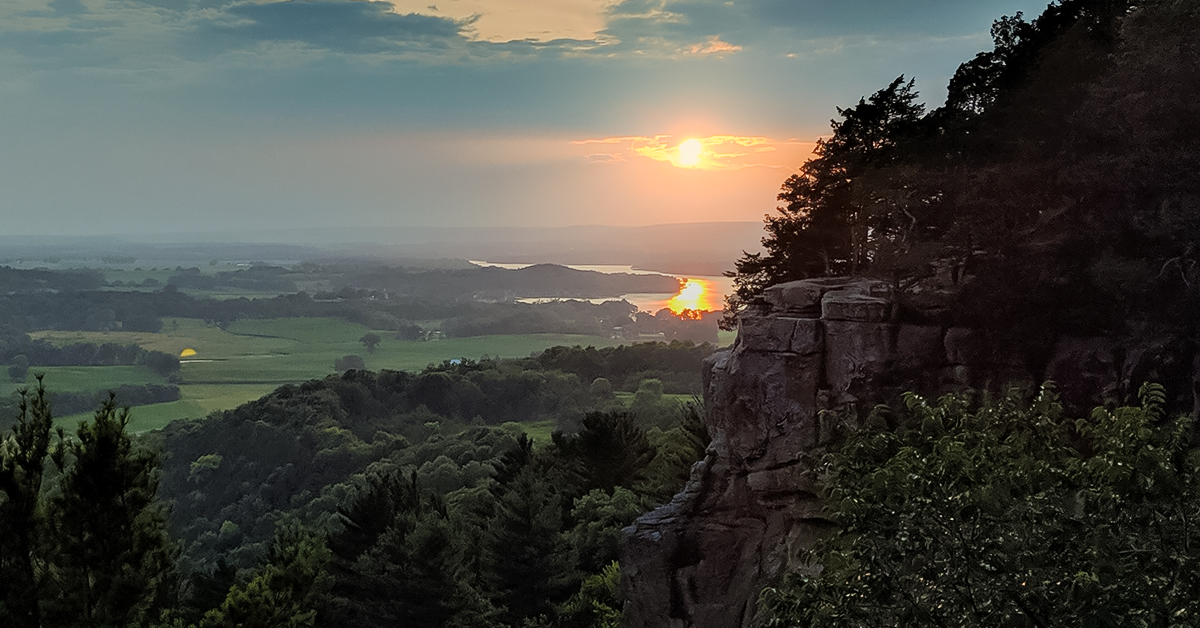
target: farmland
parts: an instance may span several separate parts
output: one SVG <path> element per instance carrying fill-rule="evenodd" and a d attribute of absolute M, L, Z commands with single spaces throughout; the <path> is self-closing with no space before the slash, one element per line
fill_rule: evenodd
<path fill-rule="evenodd" d="M 197 319 L 179 318 L 165 320 L 162 332 L 119 332 L 41 331 L 30 335 L 56 344 L 87 343 L 137 344 L 145 348 L 177 354 L 190 347 L 197 354 L 181 360 L 179 401 L 138 407 L 130 414 L 134 431 L 155 429 L 174 419 L 202 417 L 213 411 L 228 409 L 266 394 L 280 385 L 322 377 L 333 372 L 335 359 L 348 355 L 361 355 L 368 370 L 416 370 L 451 359 L 477 359 L 481 357 L 524 357 L 554 345 L 614 346 L 622 341 L 592 336 L 547 334 L 487 336 L 426 341 L 397 341 L 392 332 L 373 330 L 383 339 L 372 354 L 358 340 L 372 329 L 334 318 L 295 318 L 236 321 L 222 328 Z M 164 383 L 165 379 L 140 366 L 98 366 L 94 367 L 39 367 L 31 370 L 44 373 L 47 387 L 60 391 L 100 390 L 122 384 Z M 19 385 L 6 382 L 0 385 L 0 393 L 8 394 Z M 72 425 L 83 416 L 60 417 L 60 424 Z"/>

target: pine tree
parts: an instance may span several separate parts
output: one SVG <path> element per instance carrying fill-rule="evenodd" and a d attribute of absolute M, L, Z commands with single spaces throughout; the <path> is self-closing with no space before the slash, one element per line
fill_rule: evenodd
<path fill-rule="evenodd" d="M 58 448 L 50 455 L 61 474 L 59 492 L 50 499 L 48 505 L 53 551 L 49 553 L 49 579 L 46 592 L 45 626 L 123 627 L 147 625 L 159 619 L 159 612 L 170 603 L 175 582 L 173 566 L 176 552 L 167 535 L 165 512 L 155 499 L 157 491 L 157 455 L 134 445 L 126 430 L 128 423 L 128 408 L 118 410 L 112 395 L 96 412 L 91 422 L 81 422 L 75 439 L 66 439 L 60 427 Z"/>
<path fill-rule="evenodd" d="M 39 375 L 38 387 L 31 396 L 22 391 L 17 422 L 12 428 L 13 433 L 0 441 L 0 625 L 22 628 L 35 628 L 41 624 L 37 575 L 35 571 L 36 542 L 41 513 L 40 500 L 44 463 L 49 450 L 52 417 L 49 400 Z"/>
<path fill-rule="evenodd" d="M 562 534 L 563 522 L 561 496 L 547 480 L 540 478 L 531 466 L 514 478 L 497 500 L 494 516 L 484 538 L 484 578 L 494 593 L 498 606 L 502 606 L 501 622 L 509 626 L 518 626 L 526 619 L 553 615 L 554 605 L 565 600 L 576 580 L 574 557 Z"/>

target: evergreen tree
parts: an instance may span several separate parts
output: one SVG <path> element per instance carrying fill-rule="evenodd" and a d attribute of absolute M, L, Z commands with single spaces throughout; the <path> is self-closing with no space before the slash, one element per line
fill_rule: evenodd
<path fill-rule="evenodd" d="M 576 435 L 553 434 L 558 464 L 564 467 L 568 479 L 574 484 L 578 495 L 597 489 L 609 492 L 619 486 L 637 490 L 644 489 L 648 466 L 658 453 L 650 443 L 644 431 L 637 426 L 632 415 L 627 412 L 590 412 L 583 418 L 580 431 Z"/>
<path fill-rule="evenodd" d="M 44 462 L 49 451 L 52 420 L 49 399 L 39 374 L 37 388 L 31 395 L 22 390 L 17 423 L 12 428 L 12 433 L 0 441 L 0 625 L 22 628 L 40 627 L 39 580 L 35 565 L 42 549 L 38 542 L 39 533 L 42 522 L 41 496 Z"/>
<path fill-rule="evenodd" d="M 155 501 L 157 489 L 157 455 L 135 446 L 126 430 L 129 408 L 118 410 L 112 396 L 98 409 L 90 422 L 80 422 L 76 438 L 66 440 L 60 428 L 58 447 L 51 456 L 60 474 L 59 490 L 49 501 L 48 506 L 53 550 L 49 552 L 49 575 L 46 592 L 45 626 L 123 627 L 148 625 L 159 619 L 159 613 L 173 602 L 175 549 L 167 535 L 164 509 Z"/>
<path fill-rule="evenodd" d="M 574 556 L 563 535 L 562 497 L 548 481 L 528 467 L 510 482 L 497 499 L 494 514 L 483 540 L 484 580 L 491 590 L 499 607 L 501 624 L 514 627 L 520 626 L 524 620 L 541 616 L 552 617 L 554 605 L 564 601 L 576 580 Z"/>
<path fill-rule="evenodd" d="M 735 292 L 727 297 L 727 313 L 736 313 L 750 303 L 765 287 L 773 283 L 816 276 L 861 273 L 888 243 L 903 238 L 905 229 L 913 223 L 890 189 L 903 186 L 889 170 L 897 165 L 924 112 L 913 83 L 902 76 L 850 109 L 837 109 L 841 119 L 832 121 L 833 136 L 819 141 L 814 157 L 801 166 L 800 171 L 786 180 L 777 199 L 785 204 L 778 208 L 779 215 L 766 218 L 767 236 L 762 240 L 766 253 L 748 253 L 736 262 Z M 876 185 L 863 185 L 870 179 Z"/>

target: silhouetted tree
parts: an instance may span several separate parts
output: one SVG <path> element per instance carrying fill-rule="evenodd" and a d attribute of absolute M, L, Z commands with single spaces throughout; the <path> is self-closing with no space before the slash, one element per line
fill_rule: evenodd
<path fill-rule="evenodd" d="M 39 600 L 39 579 L 35 564 L 44 559 L 44 546 L 39 545 L 41 492 L 45 459 L 49 452 L 52 418 L 48 396 L 39 375 L 37 389 L 30 395 L 22 391 L 16 425 L 12 426 L 12 433 L 0 440 L 0 585 L 0 624 L 17 628 L 38 628 L 41 624 L 41 612 Z"/>

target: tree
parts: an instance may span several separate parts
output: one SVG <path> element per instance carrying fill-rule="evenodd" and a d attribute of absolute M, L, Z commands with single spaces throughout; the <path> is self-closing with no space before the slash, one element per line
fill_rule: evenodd
<path fill-rule="evenodd" d="M 0 441 L 0 590 L 0 624 L 17 628 L 37 628 L 41 623 L 41 608 L 39 602 L 39 575 L 34 565 L 43 557 L 44 546 L 38 543 L 42 526 L 41 495 L 45 459 L 49 452 L 52 421 L 49 398 L 39 375 L 37 388 L 31 395 L 22 390 L 17 423 L 12 428 L 12 433 Z"/>
<path fill-rule="evenodd" d="M 877 408 L 862 428 L 850 430 L 843 443 L 821 457 L 819 468 L 835 530 L 819 542 L 806 567 L 790 576 L 784 586 L 765 592 L 772 626 L 1068 626 L 1193 625 L 1200 617 L 1200 531 L 1193 520 L 1200 512 L 1200 455 L 1191 448 L 1192 420 L 1185 416 L 1167 418 L 1162 387 L 1143 386 L 1140 406 L 1095 410 L 1087 420 L 1066 418 L 1053 392 L 1045 387 L 1030 403 L 1015 390 L 977 404 L 966 394 L 949 395 L 933 405 L 910 392 L 897 412 Z"/>
<path fill-rule="evenodd" d="M 14 355 L 8 369 L 8 373 L 11 381 L 19 383 L 24 382 L 27 376 L 29 365 L 29 359 L 23 354 Z"/>
<path fill-rule="evenodd" d="M 766 217 L 765 254 L 747 253 L 735 263 L 735 292 L 727 297 L 727 313 L 737 313 L 771 283 L 817 276 L 859 273 L 867 269 L 878 250 L 911 223 L 890 198 L 887 170 L 899 163 L 907 138 L 912 135 L 924 111 L 913 83 L 902 76 L 850 109 L 837 109 L 841 120 L 832 120 L 833 136 L 819 141 L 814 157 L 801 166 L 799 173 L 787 178 L 777 199 L 785 204 L 777 208 L 779 215 Z M 884 173 L 874 187 L 860 184 L 873 173 Z"/>
<path fill-rule="evenodd" d="M 565 601 L 575 580 L 574 556 L 563 534 L 562 495 L 530 465 L 517 475 L 498 495 L 495 504 L 495 511 L 483 538 L 483 579 L 495 596 L 502 624 L 509 626 L 520 626 L 524 620 L 541 616 L 551 617 L 555 605 Z"/>
<path fill-rule="evenodd" d="M 284 524 L 278 529 L 269 549 L 265 565 L 250 581 L 231 588 L 220 607 L 207 613 L 199 624 L 199 628 L 304 628 L 314 626 L 317 601 L 328 585 L 328 578 L 324 570 L 330 555 L 322 535 L 293 524 Z"/>
<path fill-rule="evenodd" d="M 362 357 L 355 355 L 348 355 L 341 358 L 335 359 L 335 370 L 339 372 L 344 372 L 350 370 L 361 370 L 365 369 L 365 363 Z"/>
<path fill-rule="evenodd" d="M 597 377 L 592 382 L 589 388 L 590 395 L 599 399 L 610 399 L 614 398 L 613 387 L 609 379 L 602 377 Z"/>
<path fill-rule="evenodd" d="M 585 579 L 579 591 L 557 609 L 558 617 L 557 625 L 566 628 L 618 628 L 625 625 L 621 611 L 624 601 L 620 585 L 621 576 L 619 563 L 613 561 L 605 566 L 600 572 Z"/>
<path fill-rule="evenodd" d="M 370 332 L 363 335 L 358 341 L 367 349 L 368 353 L 373 353 L 382 340 L 382 339 L 379 335 L 372 332 Z"/>
<path fill-rule="evenodd" d="M 51 457 L 60 474 L 59 492 L 48 500 L 51 538 L 55 541 L 49 555 L 50 572 L 45 609 L 46 626 L 142 626 L 158 620 L 163 607 L 173 602 L 175 548 L 168 538 L 164 508 L 157 501 L 157 455 L 134 445 L 127 431 L 129 408 L 118 410 L 111 394 L 88 422 L 81 422 L 75 438 L 67 439 L 60 428 L 58 445 Z"/>
<path fill-rule="evenodd" d="M 580 432 L 569 436 L 556 431 L 552 436 L 561 463 L 566 469 L 569 477 L 583 494 L 596 488 L 609 493 L 619 486 L 639 491 L 643 489 L 647 468 L 658 452 L 650 443 L 644 431 L 636 425 L 632 415 L 626 412 L 590 412 L 582 419 Z"/>
<path fill-rule="evenodd" d="M 487 611 L 485 602 L 464 573 L 461 532 L 450 518 L 442 500 L 431 496 L 422 496 L 415 470 L 406 479 L 395 473 L 368 476 L 363 490 L 350 504 L 339 510 L 338 520 L 342 530 L 331 538 L 333 554 L 332 569 L 335 579 L 323 621 L 328 625 L 414 625 L 419 626 L 476 625 Z"/>

